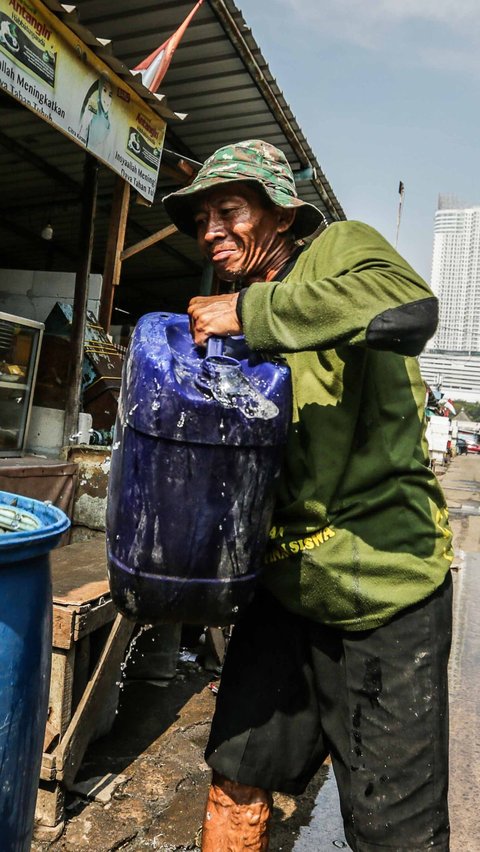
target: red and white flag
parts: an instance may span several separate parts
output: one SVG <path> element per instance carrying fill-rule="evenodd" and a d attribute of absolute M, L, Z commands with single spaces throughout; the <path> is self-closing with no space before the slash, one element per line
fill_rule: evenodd
<path fill-rule="evenodd" d="M 198 2 L 173 35 L 134 68 L 133 71 L 141 72 L 143 85 L 153 93 L 157 91 L 167 71 L 174 53 L 177 47 L 193 17 L 203 2 L 203 0 L 198 0 Z"/>

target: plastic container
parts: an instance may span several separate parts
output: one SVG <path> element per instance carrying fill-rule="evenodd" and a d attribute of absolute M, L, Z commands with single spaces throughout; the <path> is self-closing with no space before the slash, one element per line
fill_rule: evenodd
<path fill-rule="evenodd" d="M 148 314 L 139 321 L 132 338 L 126 360 L 112 453 L 107 514 L 107 545 L 111 591 L 116 607 L 129 618 L 141 623 L 179 622 L 209 625 L 231 624 L 250 598 L 262 566 L 273 506 L 274 490 L 291 413 L 290 373 L 285 365 L 264 360 L 248 351 L 243 338 L 209 341 L 208 353 L 192 344 L 187 316 L 175 314 Z"/>
<path fill-rule="evenodd" d="M 49 563 L 49 553 L 69 526 L 69 520 L 63 512 L 50 504 L 0 491 L 0 831 L 2 852 L 26 852 L 30 850 L 48 704 L 52 639 L 52 599 Z"/>

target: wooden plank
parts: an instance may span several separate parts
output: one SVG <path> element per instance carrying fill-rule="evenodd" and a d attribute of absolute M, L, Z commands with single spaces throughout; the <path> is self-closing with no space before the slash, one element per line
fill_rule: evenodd
<path fill-rule="evenodd" d="M 52 725 L 47 718 L 47 723 L 46 723 L 44 740 L 43 745 L 43 752 L 48 752 L 51 748 L 58 735 L 53 725 Z"/>
<path fill-rule="evenodd" d="M 119 676 L 121 663 L 135 626 L 121 615 L 117 615 L 99 659 L 82 698 L 75 712 L 68 728 L 56 752 L 57 762 L 57 778 L 63 781 L 66 786 L 72 783 L 90 740 L 96 716 Z"/>
<path fill-rule="evenodd" d="M 53 648 L 65 649 L 66 650 L 70 648 L 74 640 L 75 610 L 61 605 L 53 604 L 53 629 L 52 642 Z"/>
<path fill-rule="evenodd" d="M 42 755 L 41 769 L 40 774 L 40 779 L 47 781 L 55 780 L 56 776 L 56 756 L 54 751 L 52 754 L 44 752 Z"/>
<path fill-rule="evenodd" d="M 70 721 L 72 712 L 72 688 L 76 649 L 74 645 L 69 651 L 54 649 L 52 656 L 52 663 L 49 698 L 48 721 L 50 729 L 54 731 L 59 741 L 66 730 Z"/>
<path fill-rule="evenodd" d="M 78 542 L 52 551 L 51 560 L 53 599 L 55 603 L 74 604 L 84 604 L 97 599 L 109 593 L 105 542 L 103 538 L 84 542 Z"/>
<path fill-rule="evenodd" d="M 103 275 L 103 280 L 99 316 L 99 323 L 104 329 L 108 333 L 110 327 L 114 296 L 114 289 L 120 281 L 122 261 L 121 254 L 124 244 L 128 215 L 130 196 L 130 185 L 119 176 L 116 180 L 113 197 L 107 242 Z"/>
<path fill-rule="evenodd" d="M 55 604 L 70 606 L 79 611 L 89 605 L 94 606 L 96 602 L 107 597 L 110 598 L 110 590 L 108 580 L 103 580 L 80 584 L 73 589 L 69 590 L 64 595 L 55 595 L 53 599 Z"/>
<path fill-rule="evenodd" d="M 143 250 L 161 241 L 167 237 L 177 232 L 178 230 L 176 226 L 172 224 L 163 228 L 140 241 L 128 247 L 121 252 L 121 258 L 122 262 Z"/>
<path fill-rule="evenodd" d="M 113 621 L 116 614 L 116 609 L 109 595 L 106 593 L 96 601 L 84 606 L 67 606 L 62 604 L 54 603 L 53 610 L 53 633 L 52 644 L 54 649 L 61 649 L 68 650 L 77 641 L 100 627 Z"/>
<path fill-rule="evenodd" d="M 76 617 L 74 631 L 74 640 L 77 641 L 114 620 L 116 616 L 116 610 L 113 602 L 109 599 L 98 605 L 91 608 L 84 612 L 78 613 Z"/>
<path fill-rule="evenodd" d="M 71 706 L 73 712 L 76 709 L 82 697 L 89 679 L 91 668 L 91 650 L 90 633 L 75 642 L 75 664 L 73 673 L 72 694 L 72 701 Z"/>
<path fill-rule="evenodd" d="M 98 564 L 99 562 L 105 570 L 107 561 L 105 535 L 85 541 L 78 541 L 62 548 L 57 548 L 51 551 L 50 558 L 54 582 L 60 582 L 63 573 L 72 571 L 76 569 L 82 571 L 84 566 L 90 566 L 86 570 L 94 570 L 99 571 Z M 100 579 L 97 573 L 97 579 Z"/>
<path fill-rule="evenodd" d="M 41 780 L 37 796 L 37 800 L 35 814 L 35 821 L 37 825 L 53 827 L 64 820 L 64 810 L 65 792 L 62 786 L 56 782 L 50 782 Z"/>

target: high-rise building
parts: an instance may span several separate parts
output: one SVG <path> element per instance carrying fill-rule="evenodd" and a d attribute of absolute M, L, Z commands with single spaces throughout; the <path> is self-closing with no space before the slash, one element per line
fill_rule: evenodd
<path fill-rule="evenodd" d="M 439 300 L 440 308 L 439 325 L 435 335 L 428 345 L 428 351 L 437 350 L 470 353 L 480 353 L 480 207 L 464 207 L 452 196 L 440 195 L 435 219 L 431 287 Z"/>
<path fill-rule="evenodd" d="M 440 195 L 435 219 L 431 287 L 439 301 L 439 322 L 436 334 L 428 343 L 419 360 L 423 378 L 432 387 L 441 388 L 445 394 L 453 399 L 480 401 L 480 207 L 467 207 L 459 202 L 454 196 Z"/>

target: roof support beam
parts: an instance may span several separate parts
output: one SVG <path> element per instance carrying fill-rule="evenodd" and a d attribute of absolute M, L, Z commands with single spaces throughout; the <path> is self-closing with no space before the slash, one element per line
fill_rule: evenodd
<path fill-rule="evenodd" d="M 70 436 L 77 431 L 81 397 L 83 359 L 84 361 L 84 344 L 88 295 L 88 284 L 91 266 L 96 208 L 96 198 L 98 183 L 98 162 L 91 154 L 86 154 L 85 160 L 82 210 L 79 245 L 79 258 L 75 282 L 72 328 L 70 341 L 71 347 L 71 359 L 69 367 L 69 377 L 65 412 L 63 441 L 65 446 L 69 446 Z"/>
<path fill-rule="evenodd" d="M 130 184 L 118 176 L 115 183 L 106 249 L 99 317 L 99 323 L 108 334 L 110 328 L 114 297 L 115 287 L 119 285 L 122 262 L 122 252 L 124 244 L 127 222 L 130 197 Z"/>
<path fill-rule="evenodd" d="M 122 262 L 130 257 L 159 242 L 169 236 L 177 232 L 177 227 L 172 224 L 152 234 L 148 237 L 132 245 L 121 251 L 120 258 Z"/>

